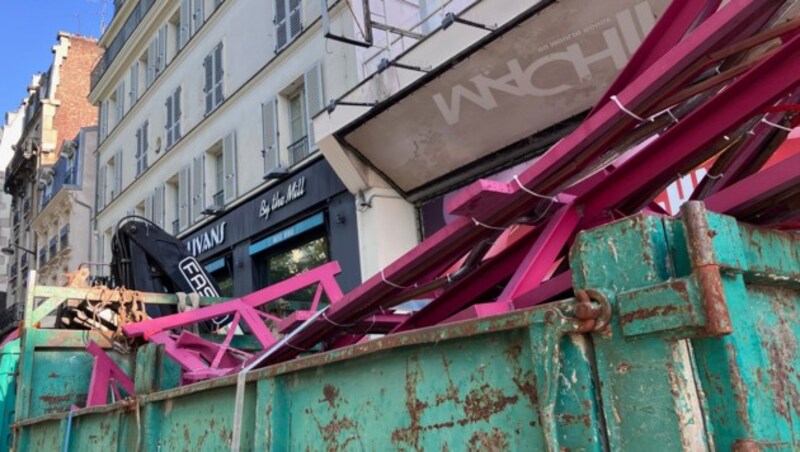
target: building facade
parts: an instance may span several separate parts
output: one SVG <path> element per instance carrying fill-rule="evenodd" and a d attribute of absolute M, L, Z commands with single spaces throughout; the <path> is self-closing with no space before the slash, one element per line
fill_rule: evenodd
<path fill-rule="evenodd" d="M 349 190 L 319 152 L 313 118 L 349 90 L 357 89 L 369 74 L 382 69 L 382 64 L 416 43 L 452 9 L 469 2 L 422 1 L 418 5 L 398 0 L 385 0 L 365 8 L 362 2 L 308 0 L 251 2 L 208 0 L 163 1 L 122 1 L 100 43 L 107 51 L 93 73 L 90 100 L 99 107 L 98 190 L 96 199 L 98 236 L 96 261 L 110 261 L 110 242 L 119 219 L 129 215 L 142 215 L 181 239 L 215 272 L 230 268 L 239 281 L 223 283 L 239 295 L 276 281 L 274 275 L 281 274 L 271 256 L 292 250 L 294 273 L 331 259 L 342 263 L 340 281 L 346 290 L 395 258 L 418 240 L 415 208 L 392 190 L 371 190 L 368 200 L 382 211 L 364 221 L 365 204 L 357 201 L 359 190 Z M 304 250 L 322 248 L 321 258 L 306 260 Z M 392 241 L 374 241 L 384 233 L 394 236 Z M 286 236 L 286 240 L 268 245 L 274 236 Z"/>
<path fill-rule="evenodd" d="M 45 285 L 58 286 L 64 283 L 64 275 L 90 263 L 92 254 L 93 234 L 92 220 L 94 212 L 92 203 L 95 192 L 95 168 L 94 153 L 97 143 L 97 127 L 82 128 L 74 140 L 64 140 L 60 150 L 58 160 L 49 167 L 49 171 L 43 171 L 42 180 L 43 184 L 39 192 L 37 214 L 30 224 L 35 236 L 37 263 L 37 282 Z"/>
<path fill-rule="evenodd" d="M 15 147 L 21 136 L 25 109 L 21 104 L 18 110 L 6 113 L 4 125 L 0 129 L 0 169 L 0 183 L 5 184 L 5 169 L 13 156 Z M 12 197 L 5 193 L 0 193 L 0 242 L 4 247 L 11 239 L 11 209 Z M 0 267 L 7 270 L 0 275 L 0 292 L 2 299 L 0 307 L 6 308 L 8 280 L 11 268 L 11 259 L 4 254 L 0 254 Z"/>
<path fill-rule="evenodd" d="M 61 150 L 65 141 L 71 141 L 78 135 L 81 128 L 96 124 L 97 110 L 87 100 L 91 72 L 102 52 L 95 39 L 59 32 L 53 50 L 53 61 L 48 71 L 34 78 L 23 104 L 25 109 L 21 136 L 15 146 L 14 154 L 6 168 L 5 192 L 12 196 L 11 220 L 12 226 L 12 237 L 8 244 L 13 255 L 9 273 L 9 305 L 15 304 L 21 309 L 27 288 L 29 270 L 38 269 L 37 250 L 43 246 L 32 225 L 39 213 L 43 192 L 54 175 L 53 166 L 59 162 Z"/>
<path fill-rule="evenodd" d="M 227 286 L 240 295 L 276 281 L 277 275 L 287 275 L 329 260 L 338 260 L 344 269 L 339 281 L 348 290 L 361 280 L 355 200 L 318 152 L 311 117 L 325 108 L 329 100 L 354 87 L 363 77 L 357 46 L 325 38 L 329 31 L 355 41 L 358 26 L 346 1 L 330 1 L 324 14 L 319 0 L 248 2 L 200 0 L 155 2 L 144 0 L 123 2 L 100 42 L 108 51 L 94 73 L 90 98 L 99 108 L 99 127 L 97 214 L 98 239 L 96 261 L 110 261 L 110 242 L 119 219 L 132 214 L 144 216 L 183 240 Z M 237 280 L 231 283 L 217 272 L 234 265 Z M 279 270 L 276 253 L 285 257 Z"/>

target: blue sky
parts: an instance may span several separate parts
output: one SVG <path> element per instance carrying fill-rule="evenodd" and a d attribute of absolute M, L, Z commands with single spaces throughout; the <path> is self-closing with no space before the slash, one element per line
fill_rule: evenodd
<path fill-rule="evenodd" d="M 0 42 L 2 42 L 2 68 L 0 72 L 0 115 L 11 110 L 16 110 L 25 94 L 26 87 L 34 73 L 46 71 L 52 61 L 52 47 L 55 43 L 57 32 L 62 31 L 99 38 L 103 16 L 106 24 L 111 21 L 113 10 L 113 0 L 4 0 L 0 21 Z"/>

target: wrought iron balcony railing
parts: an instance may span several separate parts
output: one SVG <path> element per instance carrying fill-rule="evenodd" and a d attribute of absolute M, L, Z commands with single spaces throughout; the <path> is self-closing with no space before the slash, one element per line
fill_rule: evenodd
<path fill-rule="evenodd" d="M 298 140 L 288 146 L 289 155 L 290 159 L 290 165 L 293 165 L 300 161 L 304 158 L 309 155 L 308 136 L 304 136 Z"/>

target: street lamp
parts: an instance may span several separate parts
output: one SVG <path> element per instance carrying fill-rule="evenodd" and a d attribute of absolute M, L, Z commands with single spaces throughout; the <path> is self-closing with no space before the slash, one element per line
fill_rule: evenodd
<path fill-rule="evenodd" d="M 30 254 L 36 256 L 35 252 L 20 246 L 12 243 L 8 243 L 8 246 L 7 246 L 0 248 L 0 252 L 1 252 L 6 255 L 11 256 L 15 254 L 14 248 L 16 248 L 22 251 Z"/>

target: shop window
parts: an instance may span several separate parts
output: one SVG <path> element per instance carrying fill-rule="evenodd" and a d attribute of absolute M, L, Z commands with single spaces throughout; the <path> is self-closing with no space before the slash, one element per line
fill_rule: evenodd
<path fill-rule="evenodd" d="M 233 289 L 234 288 L 231 256 L 229 255 L 213 260 L 205 265 L 205 269 L 215 280 L 220 290 L 220 296 L 229 298 L 234 296 Z"/>
<path fill-rule="evenodd" d="M 320 213 L 299 222 L 294 225 L 255 242 L 250 247 L 250 253 L 253 257 L 255 285 L 256 290 L 269 286 L 324 264 L 330 260 L 329 243 L 324 225 L 324 215 Z M 309 309 L 315 293 L 316 287 L 310 287 L 286 296 L 278 302 L 267 305 L 269 310 L 283 316 L 297 310 Z"/>

